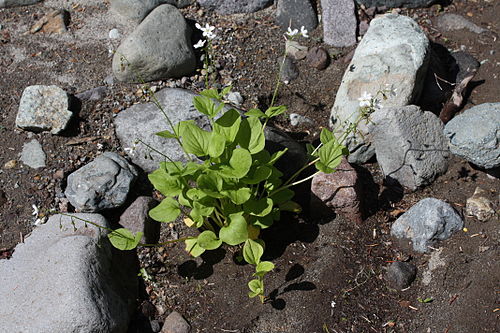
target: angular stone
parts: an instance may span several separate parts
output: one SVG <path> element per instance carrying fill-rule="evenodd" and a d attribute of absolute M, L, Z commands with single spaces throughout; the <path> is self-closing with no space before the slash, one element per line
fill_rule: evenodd
<path fill-rule="evenodd" d="M 415 279 L 417 272 L 417 267 L 411 263 L 395 261 L 387 269 L 385 278 L 393 288 L 400 290 L 408 288 Z"/>
<path fill-rule="evenodd" d="M 130 189 L 138 174 L 134 166 L 130 165 L 127 160 L 115 153 L 109 152 L 105 152 L 90 163 L 86 165 L 69 175 L 67 181 L 67 187 L 64 193 L 72 205 L 78 210 L 84 212 L 97 212 L 106 209 L 119 207 L 124 204 Z"/>
<path fill-rule="evenodd" d="M 151 219 L 148 214 L 150 210 L 156 206 L 157 202 L 152 197 L 140 196 L 130 205 L 120 217 L 120 225 L 130 230 L 134 233 L 143 232 L 143 237 L 141 240 L 142 243 L 150 244 L 154 244 L 158 242 L 160 237 L 160 223 Z"/>
<path fill-rule="evenodd" d="M 105 227 L 111 227 L 105 218 L 97 214 L 73 214 L 76 218 L 60 215 L 51 216 L 47 223 L 35 228 L 31 234 L 24 242 L 17 245 L 11 259 L 7 260 L 0 260 L 0 295 L 9 295 L 0 299 L 0 332 L 46 333 L 61 332 L 77 333 L 88 332 L 126 332 L 137 294 L 137 269 L 126 252 L 113 250 L 104 230 L 83 222 L 77 218 L 93 222 Z"/>
<path fill-rule="evenodd" d="M 432 246 L 436 241 L 440 241 L 448 239 L 455 232 L 463 229 L 463 221 L 454 209 L 444 201 L 433 198 L 426 198 L 421 200 L 395 221 L 391 228 L 391 235 L 397 238 L 402 238 L 411 240 L 414 250 L 418 252 L 424 253 L 429 251 L 429 246 Z"/>
<path fill-rule="evenodd" d="M 342 158 L 342 161 L 334 173 L 328 174 L 321 172 L 312 178 L 311 191 L 313 195 L 311 201 L 311 212 L 318 216 L 331 216 L 334 211 L 338 213 L 353 222 L 358 223 L 362 222 L 363 216 L 361 205 L 361 189 L 356 170 L 349 164 L 345 158 Z"/>
<path fill-rule="evenodd" d="M 300 45 L 297 41 L 289 40 L 288 39 L 285 43 L 285 49 L 286 55 L 291 57 L 295 59 L 295 60 L 299 60 L 304 59 L 307 54 L 308 47 Z"/>
<path fill-rule="evenodd" d="M 342 124 L 354 122 L 359 116 L 359 99 L 364 92 L 374 95 L 387 84 L 397 88 L 397 94 L 383 101 L 384 107 L 393 106 L 403 106 L 411 104 L 419 98 L 427 68 L 429 51 L 429 41 L 415 21 L 408 17 L 392 14 L 388 14 L 372 20 L 368 31 L 358 46 L 349 66 L 344 75 L 335 100 L 331 113 L 330 125 L 335 128 Z M 347 140 L 347 144 L 350 151 L 349 162 L 354 163 L 363 163 L 369 160 L 374 154 L 374 149 L 369 142 L 365 142 L 364 137 L 368 137 L 369 127 L 364 121 L 358 125 L 358 131 L 362 134 L 355 137 L 351 135 Z M 345 127 L 341 126 L 339 132 L 345 131 Z"/>
<path fill-rule="evenodd" d="M 483 32 L 488 31 L 487 30 L 478 26 L 467 19 L 463 16 L 451 13 L 446 13 L 438 17 L 437 23 L 438 27 L 444 30 L 449 31 L 466 29 L 474 33 L 479 34 Z"/>
<path fill-rule="evenodd" d="M 264 8 L 272 4 L 274 0 L 247 0 L 243 1 L 239 0 L 197 0 L 199 5 L 206 8 L 210 10 L 215 10 L 217 13 L 222 14 L 250 13 L 255 12 Z"/>
<path fill-rule="evenodd" d="M 182 317 L 182 315 L 175 311 L 173 311 L 166 318 L 162 328 L 161 333 L 189 333 L 191 328 L 191 327 L 187 321 Z"/>
<path fill-rule="evenodd" d="M 300 30 L 303 25 L 306 30 L 311 31 L 317 27 L 318 23 L 317 16 L 309 0 L 278 0 L 277 2 L 276 19 L 277 23 L 283 30 L 287 30 L 288 26 L 292 29 L 298 29 Z"/>
<path fill-rule="evenodd" d="M 283 58 L 280 58 L 279 62 L 280 66 L 282 63 L 283 65 L 281 68 L 280 77 L 282 82 L 286 84 L 288 84 L 299 76 L 299 71 L 294 61 L 291 57 L 286 56 L 284 61 L 283 63 Z"/>
<path fill-rule="evenodd" d="M 493 208 L 493 204 L 486 196 L 487 192 L 479 187 L 477 187 L 472 197 L 468 198 L 466 202 L 466 213 L 468 216 L 472 216 L 476 217 L 479 221 L 485 221 L 494 216 L 496 211 Z"/>
<path fill-rule="evenodd" d="M 44 0 L 0 0 L 0 8 L 6 8 L 22 6 L 32 5 L 40 2 Z"/>
<path fill-rule="evenodd" d="M 356 37 L 357 22 L 356 17 L 354 0 L 321 0 L 323 28 L 323 39 L 326 44 L 338 47 L 345 47 L 353 45 L 357 42 Z"/>
<path fill-rule="evenodd" d="M 314 121 L 311 119 L 305 116 L 295 113 L 290 113 L 289 117 L 290 119 L 290 124 L 293 126 L 306 125 L 304 124 L 314 125 Z"/>
<path fill-rule="evenodd" d="M 100 87 L 93 88 L 80 93 L 74 96 L 80 100 L 85 101 L 96 101 L 101 100 L 107 96 L 108 92 L 108 88 L 105 86 L 98 86 Z"/>
<path fill-rule="evenodd" d="M 363 5 L 367 8 L 374 7 L 382 7 L 384 6 L 388 8 L 416 8 L 427 7 L 438 1 L 436 0 L 356 0 L 357 3 Z"/>
<path fill-rule="evenodd" d="M 43 168 L 46 166 L 45 163 L 46 156 L 40 143 L 35 139 L 23 145 L 23 149 L 21 153 L 21 161 L 25 164 L 34 169 Z"/>
<path fill-rule="evenodd" d="M 500 166 L 500 103 L 484 103 L 473 107 L 460 113 L 447 123 L 444 129 L 444 133 L 450 140 L 449 145 L 450 151 L 454 154 L 480 167 L 488 169 Z"/>
<path fill-rule="evenodd" d="M 320 47 L 314 47 L 309 50 L 309 51 L 306 58 L 307 63 L 312 67 L 316 68 L 318 70 L 323 70 L 327 68 L 330 62 L 330 58 L 328 53 L 324 48 Z"/>
<path fill-rule="evenodd" d="M 121 81 L 132 82 L 149 81 L 179 77 L 191 73 L 194 69 L 196 62 L 190 39 L 192 32 L 180 11 L 172 5 L 161 5 L 153 10 L 136 28 L 133 32 L 122 41 L 113 58 L 113 72 L 116 78 Z"/>
<path fill-rule="evenodd" d="M 430 112 L 421 110 L 416 106 L 412 106 L 384 108 L 375 112 L 372 116 L 373 127 L 371 131 L 373 144 L 379 165 L 383 173 L 389 182 L 398 184 L 413 190 L 429 184 L 438 176 L 446 172 L 448 165 L 449 154 L 447 140 L 443 133 L 443 125 L 437 116 Z"/>
<path fill-rule="evenodd" d="M 193 2 L 193 0 L 110 0 L 110 9 L 124 17 L 133 21 L 139 23 L 155 8 L 163 4 L 167 4 L 175 6 L 178 8 L 182 8 L 187 6 Z"/>
<path fill-rule="evenodd" d="M 69 109 L 69 99 L 67 93 L 62 89 L 56 86 L 49 86 L 35 85 L 26 87 L 21 97 L 18 113 L 16 119 L 16 126 L 26 130 L 37 132 L 46 131 L 50 130 L 52 134 L 58 134 L 66 128 L 73 114 Z"/>
<path fill-rule="evenodd" d="M 69 22 L 69 13 L 65 10 L 59 9 L 50 12 L 43 17 L 32 26 L 29 33 L 35 33 L 39 31 L 46 33 L 62 33 L 67 32 L 67 25 Z"/>
<path fill-rule="evenodd" d="M 159 162 L 164 161 L 164 157 L 141 143 L 135 143 L 140 140 L 175 161 L 186 161 L 186 158 L 175 139 L 166 139 L 154 134 L 166 130 L 171 130 L 168 123 L 163 114 L 154 103 L 148 103 L 146 104 L 136 104 L 118 114 L 114 119 L 116 134 L 120 141 L 122 147 L 132 160 L 134 164 L 138 165 L 148 173 L 153 171 L 158 168 Z M 155 93 L 156 98 L 173 125 L 185 120 L 195 120 L 196 124 L 205 129 L 209 129 L 209 122 L 207 117 L 202 115 L 194 108 L 193 99 L 197 95 L 187 90 L 167 88 Z"/>

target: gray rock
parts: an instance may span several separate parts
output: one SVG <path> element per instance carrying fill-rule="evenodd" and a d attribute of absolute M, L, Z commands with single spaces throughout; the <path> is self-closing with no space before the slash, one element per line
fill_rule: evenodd
<path fill-rule="evenodd" d="M 274 0 L 247 0 L 243 1 L 239 0 L 198 0 L 199 5 L 206 8 L 210 10 L 215 10 L 217 13 L 222 14 L 250 13 L 255 12 L 264 8 L 272 4 Z"/>
<path fill-rule="evenodd" d="M 321 0 L 323 28 L 323 39 L 326 44 L 338 47 L 345 47 L 353 45 L 357 42 L 356 37 L 357 22 L 356 17 L 354 0 Z"/>
<path fill-rule="evenodd" d="M 177 142 L 173 139 L 168 139 L 160 137 L 154 134 L 162 131 L 171 129 L 165 117 L 154 103 L 148 103 L 146 104 L 136 104 L 118 114 L 114 121 L 117 136 L 120 141 L 122 146 L 134 163 L 149 173 L 158 168 L 159 162 L 164 161 L 164 157 L 141 143 L 136 144 L 138 139 L 175 161 L 187 161 Z M 173 124 L 186 120 L 194 120 L 201 127 L 207 129 L 209 125 L 208 119 L 197 111 L 193 105 L 193 98 L 198 95 L 186 90 L 180 89 L 165 88 L 154 94 Z"/>
<path fill-rule="evenodd" d="M 46 166 L 45 162 L 46 156 L 44 152 L 40 143 L 34 138 L 31 142 L 23 144 L 23 149 L 21 153 L 21 161 L 28 166 L 35 169 L 42 168 Z"/>
<path fill-rule="evenodd" d="M 473 71 L 477 71 L 479 69 L 480 65 L 479 61 L 471 55 L 467 53 L 462 51 L 461 51 L 451 53 L 451 57 L 454 59 L 455 63 L 453 67 L 452 72 L 455 77 L 455 83 L 460 83 L 466 76 L 470 75 Z"/>
<path fill-rule="evenodd" d="M 295 113 L 290 113 L 289 118 L 290 116 L 290 122 L 292 126 L 297 126 L 305 124 L 314 124 L 314 121 L 311 119 L 305 116 Z"/>
<path fill-rule="evenodd" d="M 476 217 L 479 221 L 485 221 L 494 216 L 495 215 L 495 211 L 493 207 L 493 203 L 486 197 L 487 192 L 479 187 L 477 187 L 472 197 L 468 198 L 466 202 L 466 213 L 468 216 L 472 216 Z"/>
<path fill-rule="evenodd" d="M 32 5 L 40 2 L 43 0 L 0 0 L 0 8 L 7 8 L 14 7 Z"/>
<path fill-rule="evenodd" d="M 58 134 L 66 128 L 73 114 L 69 109 L 69 98 L 66 92 L 62 89 L 54 85 L 50 86 L 35 85 L 26 87 L 21 97 L 18 113 L 16 119 L 16 125 L 22 129 L 36 132 L 49 131 L 53 134 Z"/>
<path fill-rule="evenodd" d="M 188 74 L 194 70 L 196 62 L 190 39 L 192 32 L 179 10 L 172 5 L 161 5 L 153 10 L 119 46 L 113 58 L 113 73 L 118 80 L 130 82 L 149 81 L 178 77 Z"/>
<path fill-rule="evenodd" d="M 487 29 L 482 28 L 473 23 L 464 17 L 463 16 L 451 13 L 446 13 L 438 17 L 437 23 L 438 27 L 446 31 L 449 31 L 466 29 L 474 33 L 479 34 L 487 31 Z"/>
<path fill-rule="evenodd" d="M 334 128 L 340 127 L 339 133 L 343 131 L 346 123 L 354 122 L 359 115 L 359 98 L 366 92 L 374 95 L 387 84 L 397 87 L 397 96 L 391 96 L 383 102 L 384 107 L 409 105 L 418 100 L 428 65 L 429 41 L 415 21 L 408 17 L 392 14 L 388 14 L 372 20 L 368 31 L 358 46 L 349 66 L 344 75 L 335 100 L 331 113 L 330 125 Z M 369 126 L 363 122 L 359 124 L 358 129 L 361 135 L 350 136 L 346 142 L 351 153 L 348 160 L 353 163 L 363 163 L 369 160 L 374 154 L 374 148 L 363 138 L 369 135 Z"/>
<path fill-rule="evenodd" d="M 227 100 L 234 105 L 238 107 L 242 104 L 244 100 L 240 93 L 238 92 L 231 91 L 227 96 Z"/>
<path fill-rule="evenodd" d="M 298 29 L 300 30 L 303 25 L 306 30 L 311 31 L 317 27 L 318 21 L 315 11 L 309 0 L 278 0 L 277 4 L 276 17 L 277 24 L 285 31 L 289 27 L 292 29 Z"/>
<path fill-rule="evenodd" d="M 423 253 L 427 252 L 432 245 L 437 241 L 447 240 L 455 232 L 463 229 L 463 221 L 453 208 L 445 202 L 434 198 L 424 198 L 412 207 L 395 221 L 391 228 L 391 235 L 397 238 L 402 238 L 411 240 L 415 251 Z"/>
<path fill-rule="evenodd" d="M 191 328 L 189 324 L 182 316 L 182 315 L 175 311 L 172 311 L 167 318 L 166 318 L 162 328 L 161 333 L 189 333 Z"/>
<path fill-rule="evenodd" d="M 49 218 L 47 223 L 35 228 L 31 234 L 24 242 L 17 245 L 11 259 L 7 260 L 0 260 L 0 294 L 9 296 L 0 298 L 0 332 L 49 333 L 55 332 L 87 333 L 126 332 L 137 294 L 137 272 L 126 252 L 113 251 L 104 230 L 69 216 L 56 215 Z M 104 227 L 111 227 L 105 218 L 97 214 L 75 214 L 73 216 L 96 223 Z"/>
<path fill-rule="evenodd" d="M 388 8 L 416 8 L 427 7 L 437 2 L 437 0 L 356 0 L 357 3 L 361 5 L 361 4 L 368 8 L 373 7 L 382 7 L 384 6 Z"/>
<path fill-rule="evenodd" d="M 281 81 L 287 84 L 296 79 L 299 75 L 299 71 L 294 61 L 291 57 L 286 56 L 284 61 L 283 63 L 283 58 L 280 58 L 279 63 L 280 67 L 282 64 L 280 75 Z"/>
<path fill-rule="evenodd" d="M 134 233 L 143 232 L 143 237 L 141 240 L 142 243 L 150 244 L 154 244 L 159 241 L 160 233 L 160 223 L 151 219 L 148 214 L 149 210 L 155 207 L 158 203 L 152 197 L 140 196 L 130 205 L 120 217 L 120 225 L 130 230 Z"/>
<path fill-rule="evenodd" d="M 107 96 L 108 92 L 108 88 L 105 86 L 98 86 L 100 87 L 93 88 L 80 93 L 74 96 L 80 100 L 85 101 L 96 101 L 101 100 Z"/>
<path fill-rule="evenodd" d="M 110 0 L 110 9 L 124 17 L 138 23 L 142 21 L 152 10 L 160 5 L 165 4 L 176 6 L 178 8 L 182 8 L 187 6 L 191 4 L 194 0 Z"/>
<path fill-rule="evenodd" d="M 396 261 L 391 264 L 387 269 L 385 278 L 393 288 L 400 290 L 408 288 L 415 279 L 416 278 L 417 268 L 416 266 L 410 263 Z"/>
<path fill-rule="evenodd" d="M 286 55 L 291 57 L 297 60 L 301 60 L 305 58 L 307 54 L 308 47 L 306 46 L 301 45 L 296 41 L 291 40 L 287 40 L 285 43 L 285 51 Z"/>
<path fill-rule="evenodd" d="M 416 106 L 412 106 L 384 108 L 375 112 L 372 116 L 373 127 L 371 131 L 373 144 L 379 165 L 386 178 L 391 182 L 395 182 L 412 190 L 430 184 L 437 176 L 446 172 L 448 165 L 449 154 L 447 140 L 443 133 L 443 125 L 437 116 L 430 112 L 421 110 Z"/>
<path fill-rule="evenodd" d="M 452 153 L 463 158 L 472 163 L 483 168 L 489 169 L 500 166 L 500 103 L 485 103 L 473 107 L 456 116 L 445 125 L 444 132 L 450 141 L 449 146 Z"/>
<path fill-rule="evenodd" d="M 80 211 L 85 212 L 97 212 L 106 209 L 118 207 L 125 203 L 129 191 L 138 174 L 134 166 L 130 165 L 127 160 L 115 153 L 109 152 L 105 152 L 90 163 L 86 165 L 69 175 L 67 181 L 67 187 L 65 191 L 65 195 L 73 206 Z"/>
<path fill-rule="evenodd" d="M 352 222 L 359 223 L 363 221 L 363 215 L 361 207 L 361 189 L 356 170 L 343 158 L 341 163 L 337 168 L 335 172 L 328 174 L 321 172 L 314 176 L 311 185 L 311 193 L 313 194 L 311 200 L 311 211 L 313 215 L 320 216 L 331 216 L 333 212 L 337 212 Z"/>

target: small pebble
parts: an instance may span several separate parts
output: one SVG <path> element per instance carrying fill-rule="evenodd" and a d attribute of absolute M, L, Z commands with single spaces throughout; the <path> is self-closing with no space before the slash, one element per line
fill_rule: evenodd
<path fill-rule="evenodd" d="M 17 165 L 17 160 L 10 160 L 4 164 L 4 169 L 12 169 L 16 167 Z"/>
<path fill-rule="evenodd" d="M 122 36 L 121 35 L 118 29 L 114 28 L 109 31 L 109 38 L 112 39 L 118 39 Z"/>

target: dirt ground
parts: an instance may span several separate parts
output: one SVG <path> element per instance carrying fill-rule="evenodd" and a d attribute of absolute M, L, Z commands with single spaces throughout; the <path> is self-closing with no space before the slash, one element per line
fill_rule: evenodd
<path fill-rule="evenodd" d="M 247 283 L 253 268 L 235 263 L 236 253 L 227 247 L 197 259 L 188 258 L 181 245 L 139 250 L 140 263 L 149 272 L 131 332 L 150 332 L 148 317 L 160 324 L 172 309 L 180 312 L 191 324 L 194 332 L 274 333 L 279 332 L 408 332 L 467 333 L 500 331 L 500 306 L 499 217 L 484 222 L 465 216 L 465 203 L 477 186 L 485 189 L 498 210 L 500 182 L 464 161 L 454 157 L 447 173 L 430 186 L 413 193 L 401 193 L 384 186 L 382 176 L 375 161 L 363 166 L 362 172 L 370 215 L 361 225 L 355 225 L 338 216 L 320 220 L 305 212 L 299 216 L 289 215 L 265 234 L 267 257 L 278 267 L 265 280 L 270 299 L 265 305 L 247 297 Z M 112 50 L 118 46 L 120 40 L 110 40 L 107 32 L 116 27 L 124 37 L 134 27 L 108 12 L 109 2 L 48 0 L 39 5 L 0 10 L 0 257 L 7 257 L 15 245 L 23 240 L 33 228 L 32 205 L 36 205 L 44 215 L 52 209 L 63 210 L 67 207 L 62 195 L 67 175 L 89 162 L 103 151 L 121 151 L 113 129 L 112 117 L 131 104 L 140 102 L 139 85 L 103 82 L 111 73 Z M 273 23 L 275 6 L 253 14 L 222 16 L 192 6 L 182 10 L 186 17 L 197 22 L 215 24 L 217 36 L 216 51 L 221 67 L 221 84 L 230 84 L 245 97 L 244 109 L 269 103 L 275 83 L 279 57 L 283 55 L 284 41 L 281 30 Z M 465 50 L 482 63 L 464 109 L 486 102 L 499 102 L 498 76 L 500 72 L 499 22 L 500 0 L 453 0 L 450 5 L 400 11 L 417 20 L 432 41 L 452 50 Z M 299 78 L 282 87 L 277 103 L 289 105 L 289 111 L 310 117 L 315 125 L 292 128 L 286 116 L 274 124 L 301 141 L 314 141 L 322 125 L 327 127 L 329 113 L 353 48 L 339 49 L 326 47 L 332 58 L 331 64 L 324 72 L 312 68 L 304 61 L 298 62 Z M 35 84 L 57 85 L 74 94 L 102 85 L 108 85 L 109 94 L 103 100 L 82 103 L 77 119 L 61 137 L 45 133 L 35 134 L 16 129 L 15 120 L 21 95 L 25 87 Z M 405 250 L 390 237 L 390 226 L 400 214 L 424 197 L 434 197 L 449 202 L 463 215 L 467 231 L 457 233 L 449 240 L 436 245 L 437 251 L 424 255 Z M 418 267 L 417 279 L 409 289 L 401 292 L 388 288 L 383 278 L 385 267 L 394 260 L 408 260 Z M 53 8 L 66 8 L 71 16 L 67 34 L 26 33 L 34 23 Z M 489 31 L 480 35 L 464 30 L 446 33 L 437 27 L 435 18 L 445 12 L 460 14 Z M 34 171 L 18 161 L 22 146 L 33 138 L 39 140 L 47 156 L 47 167 Z M 202 87 L 195 72 L 189 78 L 150 83 L 159 87 L 181 87 L 197 91 Z M 298 41 L 307 46 L 321 45 L 322 26 L 310 33 L 311 38 Z M 163 239 L 188 232 L 182 225 L 166 226 L 162 230 Z M 138 195 L 151 194 L 150 188 L 143 184 L 130 193 L 131 200 Z M 119 209 L 105 214 L 112 220 L 119 216 Z M 13 168 L 5 167 L 6 162 L 17 161 Z M 432 298 L 432 302 L 422 304 L 419 299 Z"/>

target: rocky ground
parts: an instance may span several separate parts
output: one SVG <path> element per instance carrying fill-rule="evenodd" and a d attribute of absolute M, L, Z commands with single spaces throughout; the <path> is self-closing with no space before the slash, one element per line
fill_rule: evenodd
<path fill-rule="evenodd" d="M 385 185 L 377 161 L 371 160 L 358 170 L 367 193 L 368 217 L 362 224 L 354 224 L 342 217 L 319 219 L 306 210 L 303 214 L 287 216 L 264 236 L 268 244 L 267 255 L 278 267 L 266 281 L 271 300 L 265 305 L 248 298 L 246 282 L 251 273 L 251 267 L 233 264 L 235 255 L 228 247 L 196 260 L 187 256 L 180 245 L 138 250 L 140 263 L 150 275 L 144 281 L 138 308 L 130 331 L 145 332 L 157 330 L 171 311 L 180 312 L 196 332 L 494 332 L 499 330 L 499 248 L 498 215 L 482 221 L 464 214 L 466 201 L 480 186 L 498 211 L 500 185 L 498 178 L 458 157 L 453 157 L 447 172 L 430 185 L 411 193 L 401 193 Z M 116 135 L 113 118 L 132 105 L 144 102 L 142 84 L 119 83 L 112 76 L 112 57 L 122 38 L 134 30 L 134 24 L 109 11 L 109 1 L 73 1 L 47 0 L 39 4 L 23 7 L 0 9 L 0 179 L 0 257 L 10 258 L 13 248 L 31 234 L 36 221 L 41 222 L 52 210 L 73 211 L 64 194 L 68 175 L 108 150 L 126 156 Z M 275 23 L 276 5 L 253 13 L 226 15 L 195 5 L 190 5 L 180 10 L 187 19 L 216 26 L 215 53 L 219 63 L 220 84 L 229 84 L 245 98 L 241 108 L 264 107 L 270 103 L 284 46 L 283 30 Z M 469 86 L 464 109 L 484 103 L 498 102 L 500 2 L 492 0 L 453 0 L 448 5 L 417 9 L 394 9 L 416 20 L 430 40 L 450 50 L 462 50 L 473 56 L 482 64 Z M 282 87 L 276 103 L 289 106 L 289 111 L 313 120 L 293 127 L 288 116 L 282 116 L 273 124 L 301 142 L 316 141 L 321 127 L 327 127 L 331 108 L 355 47 L 336 48 L 323 44 L 322 24 L 298 42 L 308 47 L 323 46 L 331 57 L 330 66 L 320 71 L 304 59 L 297 62 L 298 77 Z M 427 254 L 417 253 L 396 242 L 390 235 L 391 226 L 397 218 L 420 200 L 427 197 L 438 198 L 451 204 L 464 220 L 465 228 Z M 58 86 L 75 95 L 103 85 L 102 95 L 94 100 L 81 98 L 77 117 L 61 135 L 23 131 L 15 126 L 21 95 L 26 87 L 37 84 Z M 408 290 L 396 291 L 384 281 L 385 267 L 395 261 L 405 261 L 417 266 L 417 278 Z M 66 33 L 30 32 L 34 24 L 53 9 L 66 9 L 70 14 Z M 197 92 L 203 88 L 202 76 L 195 72 L 181 78 L 150 82 L 154 88 L 177 87 Z M 30 168 L 21 161 L 22 146 L 35 138 L 46 154 L 45 167 Z M 109 220 L 116 221 L 126 206 L 138 196 L 153 194 L 142 173 L 125 206 L 103 213 Z M 450 12 L 475 23 L 454 31 L 439 19 Z M 185 235 L 188 231 L 181 225 L 162 225 L 162 240 Z M 376 13 L 371 10 L 358 9 L 358 20 L 367 24 Z M 193 36 L 193 44 L 201 37 L 199 33 Z M 315 1 L 317 8 L 321 13 L 321 1 Z M 33 215 L 34 205 L 39 213 Z"/>

